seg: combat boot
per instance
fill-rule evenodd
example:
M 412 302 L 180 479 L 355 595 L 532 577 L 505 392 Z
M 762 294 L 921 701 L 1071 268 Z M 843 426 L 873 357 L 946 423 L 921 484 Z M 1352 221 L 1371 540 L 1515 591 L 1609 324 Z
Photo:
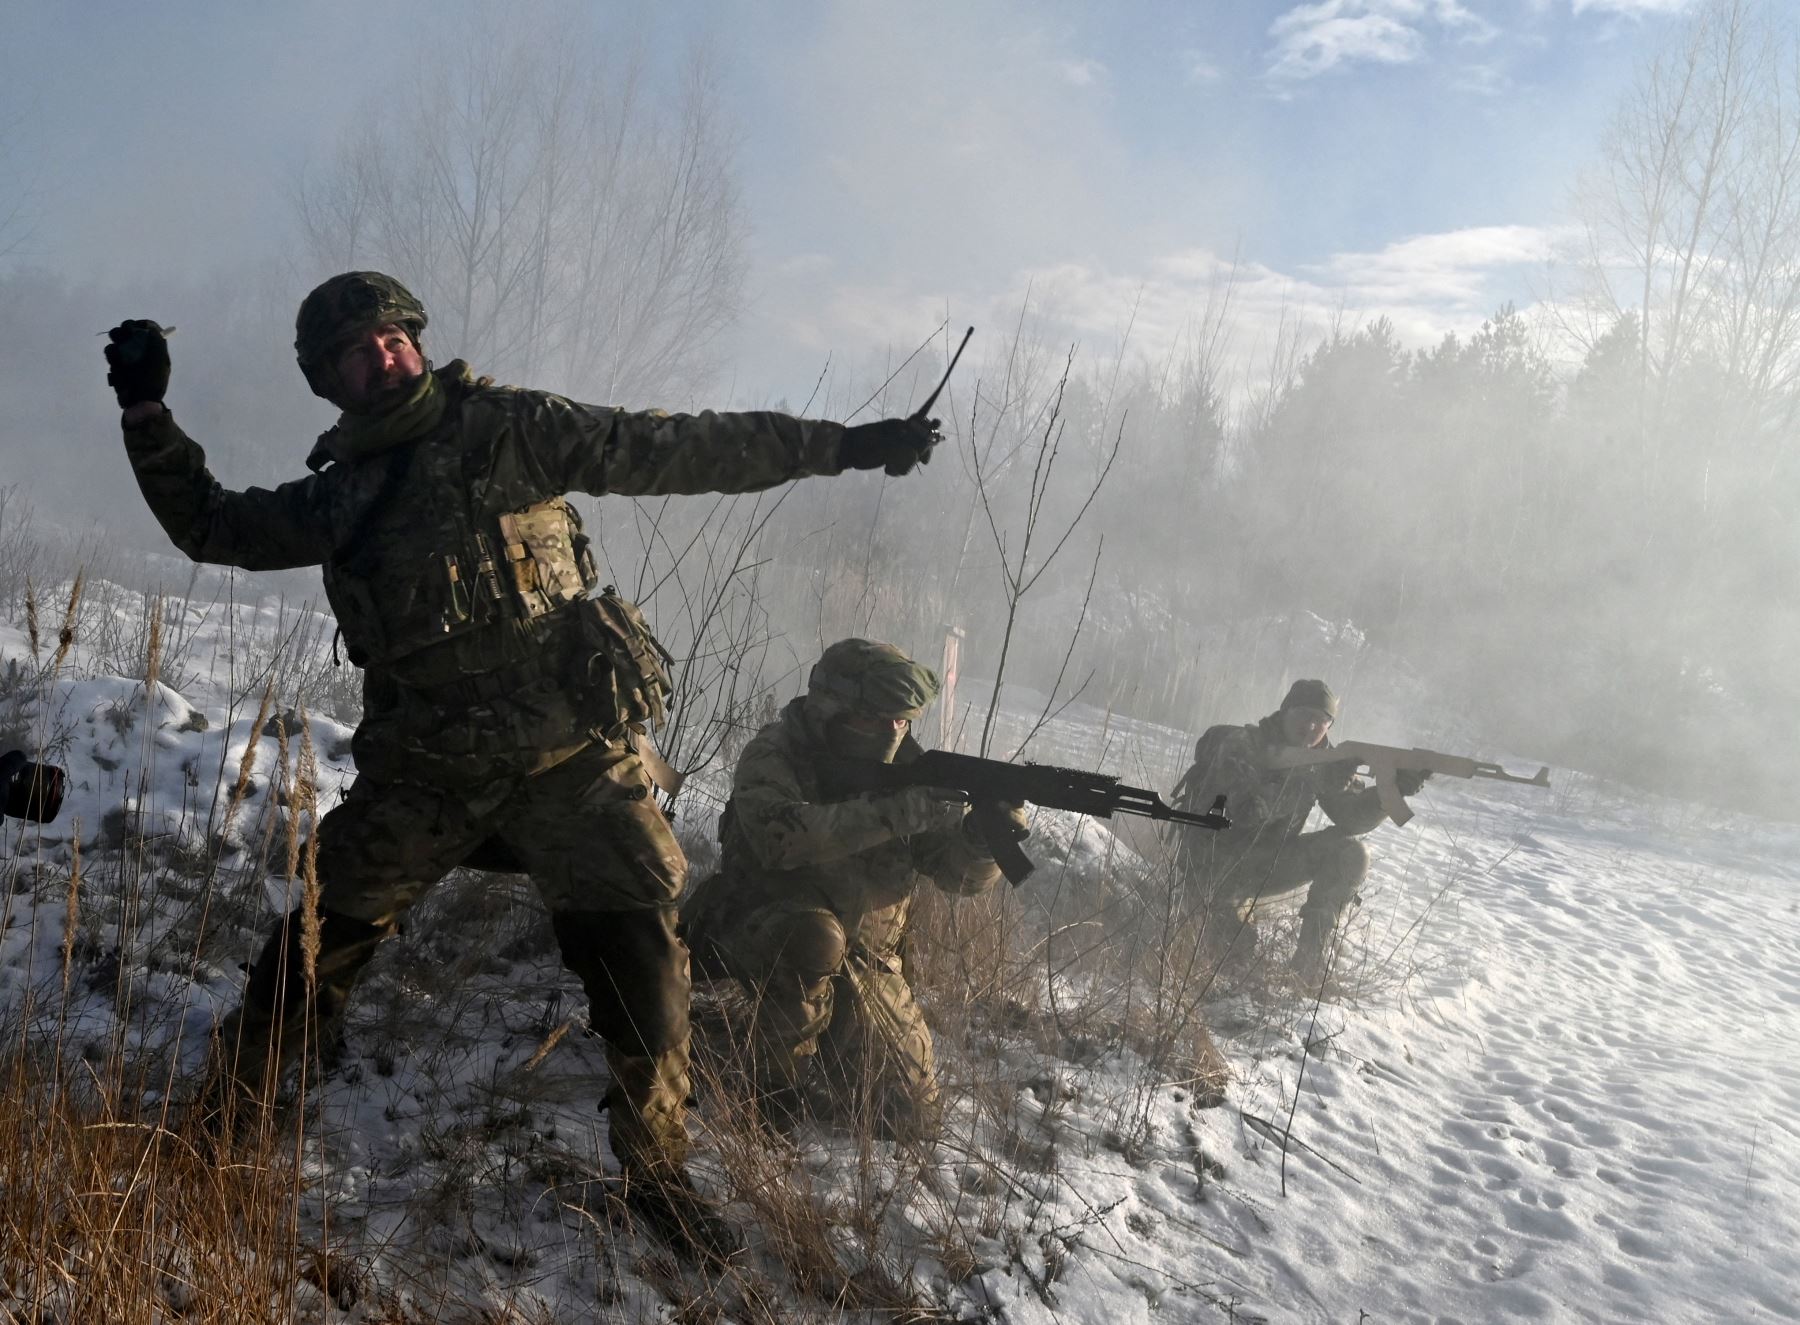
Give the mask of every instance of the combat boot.
M 1291 969 L 1296 981 L 1306 993 L 1322 994 L 1327 974 L 1327 959 L 1335 926 L 1335 918 L 1318 912 L 1303 913 L 1299 936 L 1291 963 Z
M 328 912 L 320 913 L 321 946 L 314 965 L 314 997 L 309 1008 L 303 963 L 301 914 L 296 910 L 269 937 L 247 974 L 242 1004 L 219 1024 L 213 1063 L 187 1114 L 202 1132 L 217 1141 L 254 1135 L 282 1078 L 307 1045 L 309 1028 L 315 1044 L 330 1042 L 338 1036 L 352 985 L 392 925 L 379 925 Z
M 1236 986 L 1254 970 L 1258 948 L 1259 932 L 1256 920 L 1243 918 L 1236 910 L 1222 908 L 1212 912 L 1205 921 L 1203 962 L 1213 980 L 1222 986 Z
M 821 1116 L 823 1111 L 800 1085 L 791 1083 L 779 1083 L 758 1088 L 753 1098 L 757 1118 L 765 1127 L 782 1138 L 791 1138 L 800 1127 Z
M 744 1241 L 736 1228 L 720 1214 L 716 1206 L 695 1187 L 684 1168 L 655 1163 L 633 1164 L 624 1169 L 621 1194 L 627 1207 L 648 1225 L 654 1235 L 674 1252 L 689 1259 L 727 1261 L 745 1251 Z
M 186 1117 L 201 1136 L 214 1145 L 252 1139 L 267 1114 L 271 1085 L 279 1079 L 282 1056 L 274 1010 L 247 1003 L 230 1014 L 220 1024 L 211 1059 L 199 1089 L 186 1111 Z

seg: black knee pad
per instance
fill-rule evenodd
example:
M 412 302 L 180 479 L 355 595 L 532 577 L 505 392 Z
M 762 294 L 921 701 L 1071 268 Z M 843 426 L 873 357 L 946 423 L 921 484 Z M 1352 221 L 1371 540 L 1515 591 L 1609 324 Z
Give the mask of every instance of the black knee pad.
M 674 912 L 666 910 L 587 913 L 565 912 L 552 914 L 553 927 L 566 965 L 580 978 L 589 997 L 591 1026 L 611 1045 L 630 1056 L 651 1058 L 681 1046 L 688 1038 L 689 981 L 687 951 L 676 936 Z

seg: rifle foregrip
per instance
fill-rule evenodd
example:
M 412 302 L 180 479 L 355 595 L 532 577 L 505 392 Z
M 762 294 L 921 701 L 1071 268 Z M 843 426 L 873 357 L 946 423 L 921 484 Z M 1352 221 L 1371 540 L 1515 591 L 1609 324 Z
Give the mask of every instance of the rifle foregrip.
M 1006 878 L 1016 887 L 1032 873 L 1035 867 L 1019 844 L 1021 839 L 1010 815 L 992 803 L 975 802 L 970 813 L 979 834 Z

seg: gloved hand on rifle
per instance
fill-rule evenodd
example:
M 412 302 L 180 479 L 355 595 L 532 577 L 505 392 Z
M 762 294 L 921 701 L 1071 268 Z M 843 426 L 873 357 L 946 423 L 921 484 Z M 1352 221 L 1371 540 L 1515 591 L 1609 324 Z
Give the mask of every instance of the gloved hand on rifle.
M 167 337 L 173 330 L 148 319 L 129 319 L 108 331 L 109 343 L 103 350 L 109 369 L 107 381 L 112 386 L 121 409 L 148 402 L 162 403 L 169 384 L 171 368 Z
M 1424 769 L 1396 769 L 1394 785 L 1404 799 L 1415 795 L 1431 777 L 1431 771 Z
M 847 427 L 841 440 L 838 457 L 843 468 L 863 470 L 883 467 L 889 476 L 900 476 L 929 461 L 932 449 L 943 440 L 938 419 L 911 417 L 888 419 Z
M 983 801 L 972 805 L 963 822 L 963 830 L 966 837 L 975 842 L 991 842 L 993 833 L 1001 833 L 1003 841 L 1022 842 L 1030 837 L 1028 810 L 1024 802 L 1014 801 Z
M 961 792 L 951 789 L 927 787 L 907 787 L 900 790 L 870 797 L 871 803 L 881 807 L 883 821 L 891 827 L 896 836 L 953 829 L 961 825 L 968 808 L 966 799 Z

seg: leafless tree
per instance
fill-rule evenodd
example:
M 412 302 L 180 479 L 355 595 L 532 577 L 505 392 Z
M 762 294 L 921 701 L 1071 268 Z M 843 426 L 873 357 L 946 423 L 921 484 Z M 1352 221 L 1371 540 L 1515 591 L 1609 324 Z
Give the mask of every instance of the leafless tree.
M 1668 406 L 1673 379 L 1701 364 L 1719 373 L 1742 420 L 1753 427 L 1792 420 L 1800 356 L 1800 47 L 1764 0 L 1710 0 L 1671 46 L 1649 61 L 1620 107 L 1601 147 L 1599 163 L 1578 186 L 1576 205 L 1584 235 L 1578 297 L 1564 311 L 1587 315 L 1581 339 L 1589 345 L 1629 314 L 1636 318 L 1639 372 L 1646 385 L 1642 408 L 1657 416 Z
M 302 176 L 295 194 L 305 248 L 321 273 L 365 264 L 391 270 L 414 286 L 433 314 L 437 343 L 488 373 L 609 403 L 649 403 L 694 386 L 710 370 L 712 343 L 737 310 L 743 275 L 741 207 L 732 174 L 733 142 L 723 126 L 707 56 L 690 53 L 670 90 L 647 58 L 603 41 L 587 10 L 547 3 L 482 12 L 474 31 L 431 45 L 399 89 L 374 100 L 325 165 Z

